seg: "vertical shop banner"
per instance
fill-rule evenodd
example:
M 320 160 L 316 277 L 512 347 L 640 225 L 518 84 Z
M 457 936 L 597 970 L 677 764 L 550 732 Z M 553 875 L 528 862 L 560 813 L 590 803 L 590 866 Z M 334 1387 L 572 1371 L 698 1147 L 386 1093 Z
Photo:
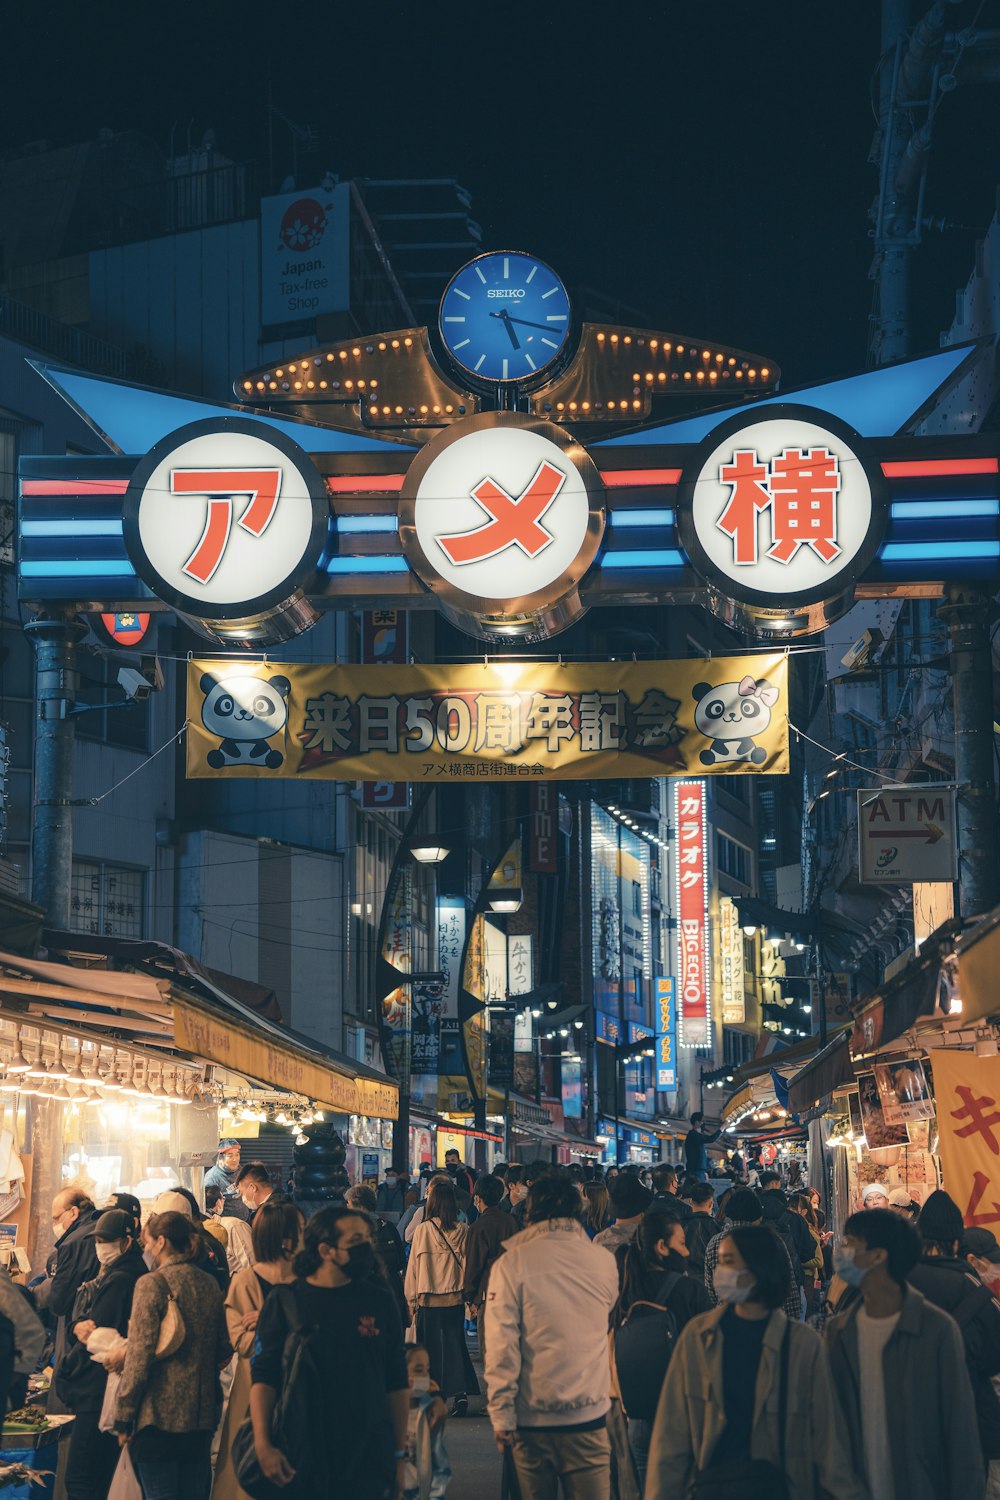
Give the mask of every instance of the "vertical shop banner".
M 439 1025 L 439 1075 L 448 1078 L 461 1078 L 464 1074 L 459 1021 L 459 995 L 462 953 L 464 949 L 467 925 L 466 901 L 460 897 L 444 896 L 437 901 L 438 967 L 444 976 L 441 1019 Z
M 1000 1063 L 995 1056 L 978 1057 L 969 1051 L 939 1048 L 930 1052 L 936 1103 L 943 1186 L 962 1211 L 966 1227 L 986 1227 L 1000 1238 Z
M 528 868 L 533 874 L 553 874 L 557 872 L 558 787 L 550 785 L 532 785 L 529 790 L 528 841 Z
M 440 1051 L 440 1032 L 444 1003 L 444 984 L 439 981 L 420 981 L 411 985 L 411 1023 L 412 1049 L 411 1070 L 413 1074 L 423 1077 L 436 1077 L 439 1071 Z
M 723 1023 L 729 1025 L 743 1024 L 746 1020 L 743 935 L 736 906 L 730 898 L 721 896 L 719 904 L 722 1017 Z
M 510 934 L 508 938 L 508 993 L 513 998 L 529 994 L 533 987 L 533 952 L 534 936 L 530 934 Z M 533 1028 L 533 1018 L 529 1009 L 523 1009 L 517 1012 L 515 1020 L 514 1043 L 515 1053 L 532 1054 L 534 1045 Z
M 503 1090 L 512 1089 L 514 1085 L 514 1043 L 515 1019 L 513 1013 L 499 1013 L 495 1011 L 491 1013 L 489 1040 L 489 1067 L 488 1072 L 489 1082 L 492 1087 Z
M 679 1039 L 683 1047 L 708 1046 L 711 1040 L 711 1015 L 709 985 L 707 819 L 705 806 L 706 788 L 704 780 L 674 782 L 675 885 L 678 943 Z
M 672 976 L 657 976 L 654 983 L 654 995 L 656 1030 L 657 1072 L 657 1089 L 668 1092 L 676 1090 L 677 1084 L 676 1050 L 677 1046 L 677 1022 L 675 998 L 675 982 Z
M 402 1084 L 408 1083 L 411 1067 L 411 987 L 404 982 L 382 997 L 382 1023 L 388 1054 L 389 1071 Z M 397 881 L 386 923 L 382 952 L 383 961 L 404 975 L 412 969 L 411 880 L 409 870 L 404 869 Z
M 563 1059 L 561 1069 L 561 1099 L 564 1118 L 582 1119 L 582 1066 L 579 1060 Z
M 361 627 L 361 661 L 365 664 L 405 664 L 409 658 L 408 612 L 398 610 L 367 610 L 362 612 Z M 388 811 L 406 810 L 410 806 L 409 785 L 406 781 L 364 781 L 361 785 L 362 807 Z
M 483 913 L 474 915 L 467 937 L 459 996 L 459 1016 L 466 1071 L 472 1089 L 478 1100 L 486 1097 L 488 1026 L 486 963 L 487 924 Z

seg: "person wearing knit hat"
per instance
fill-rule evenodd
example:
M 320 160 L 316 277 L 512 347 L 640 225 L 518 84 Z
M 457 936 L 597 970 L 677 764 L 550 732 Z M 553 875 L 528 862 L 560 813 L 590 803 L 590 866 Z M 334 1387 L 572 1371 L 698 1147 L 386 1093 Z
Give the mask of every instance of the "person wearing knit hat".
M 601 1246 L 614 1254 L 620 1245 L 630 1245 L 643 1214 L 653 1201 L 653 1195 L 633 1172 L 622 1172 L 608 1183 L 608 1195 L 615 1222 L 595 1236 L 593 1243 Z
M 911 1199 L 909 1191 L 904 1187 L 896 1187 L 890 1191 L 888 1199 L 890 1209 L 912 1222 L 919 1209 L 919 1205 Z
M 704 1273 L 705 1284 L 714 1307 L 718 1301 L 714 1283 L 714 1276 L 721 1244 L 733 1227 L 761 1223 L 764 1217 L 761 1201 L 756 1192 L 749 1188 L 737 1188 L 730 1194 L 726 1208 L 726 1217 L 719 1232 L 708 1243 L 705 1250 Z M 802 1318 L 803 1312 L 796 1267 L 786 1241 L 773 1227 L 769 1226 L 784 1249 L 788 1259 L 789 1283 L 783 1306 L 786 1316 L 796 1321 Z
M 889 1205 L 888 1189 L 885 1184 L 878 1182 L 869 1182 L 862 1190 L 861 1197 L 863 1208 L 867 1210 L 888 1209 Z
M 1000 1373 L 1000 1310 L 990 1290 L 972 1273 L 962 1253 L 966 1232 L 960 1207 L 944 1190 L 932 1192 L 921 1209 L 915 1225 L 921 1239 L 921 1259 L 907 1279 L 923 1296 L 954 1318 L 961 1332 L 974 1393 L 984 1464 L 1000 1461 L 1000 1402 L 994 1390 L 991 1377 Z

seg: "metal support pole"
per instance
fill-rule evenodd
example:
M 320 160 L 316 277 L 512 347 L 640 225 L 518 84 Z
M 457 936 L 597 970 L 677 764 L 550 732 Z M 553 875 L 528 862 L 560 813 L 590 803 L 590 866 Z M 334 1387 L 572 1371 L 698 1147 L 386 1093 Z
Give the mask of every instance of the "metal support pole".
M 36 714 L 32 843 L 32 900 L 46 911 L 49 926 L 62 930 L 69 927 L 72 865 L 72 805 L 75 720 L 71 711 L 78 689 L 76 644 L 86 633 L 86 627 L 70 615 L 30 621 L 25 628 L 34 646 Z
M 958 914 L 964 917 L 981 915 L 1000 903 L 1000 856 L 993 749 L 993 720 L 991 654 L 988 625 L 990 604 L 988 593 L 981 588 L 948 583 L 939 615 L 949 625 L 954 727 L 959 855 Z
M 902 47 L 910 19 L 910 0 L 881 0 L 881 73 L 879 111 L 879 128 L 883 143 L 875 240 L 879 294 L 877 327 L 873 340 L 876 363 L 885 364 L 905 357 L 909 353 L 912 209 L 900 199 L 896 183 L 899 165 L 906 148 L 909 131 L 901 127 L 896 98 Z

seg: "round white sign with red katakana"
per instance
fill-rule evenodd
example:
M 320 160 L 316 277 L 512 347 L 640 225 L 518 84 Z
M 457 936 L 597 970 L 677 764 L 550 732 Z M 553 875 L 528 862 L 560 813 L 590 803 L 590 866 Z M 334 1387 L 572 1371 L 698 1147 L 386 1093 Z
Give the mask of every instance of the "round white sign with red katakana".
M 596 469 L 581 447 L 552 425 L 513 413 L 489 413 L 457 423 L 426 446 L 410 466 L 400 501 L 400 536 L 408 559 L 422 581 L 456 608 L 495 615 L 547 605 L 573 590 L 595 557 L 604 528 L 604 493 Z
M 182 612 L 207 621 L 248 617 L 286 601 L 314 576 L 329 524 L 329 503 L 319 472 L 298 445 L 264 424 L 240 418 L 220 418 L 190 424 L 165 437 L 137 466 L 126 497 L 124 512 L 126 545 L 138 573 L 158 597 Z
M 734 600 L 793 608 L 835 596 L 872 561 L 884 530 L 885 505 L 880 472 L 864 455 L 862 439 L 824 414 L 785 404 L 731 419 L 707 436 L 685 476 L 678 519 L 682 542 L 696 569 Z

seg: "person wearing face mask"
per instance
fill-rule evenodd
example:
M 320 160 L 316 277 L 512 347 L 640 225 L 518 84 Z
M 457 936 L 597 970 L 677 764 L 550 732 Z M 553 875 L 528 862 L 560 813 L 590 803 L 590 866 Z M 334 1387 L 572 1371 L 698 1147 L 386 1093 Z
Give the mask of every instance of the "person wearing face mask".
M 416 1337 L 429 1349 L 432 1376 L 444 1396 L 453 1398 L 451 1416 L 466 1416 L 469 1394 L 479 1394 L 479 1384 L 465 1343 L 463 1291 L 466 1279 L 468 1226 L 459 1222 L 454 1190 L 448 1179 L 433 1179 L 427 1195 L 424 1218 L 413 1235 L 405 1280 L 405 1295 L 416 1324 Z
M 104 1500 L 118 1461 L 118 1446 L 113 1436 L 99 1431 L 98 1423 L 107 1383 L 107 1368 L 91 1359 L 85 1343 L 96 1328 L 112 1328 L 123 1337 L 127 1334 L 135 1287 L 145 1270 L 141 1252 L 131 1236 L 131 1219 L 125 1211 L 116 1208 L 100 1215 L 94 1227 L 93 1244 L 99 1266 L 98 1275 L 80 1288 L 67 1331 L 66 1353 L 54 1377 L 58 1395 L 75 1417 L 69 1440 L 65 1481 L 68 1500 Z
M 364 1216 L 340 1205 L 325 1207 L 306 1222 L 302 1248 L 294 1260 L 295 1282 L 269 1295 L 260 1316 L 252 1360 L 250 1406 L 256 1455 L 265 1477 L 279 1488 L 294 1483 L 296 1495 L 343 1496 L 355 1500 L 379 1500 L 402 1491 L 409 1408 L 409 1390 L 401 1322 L 390 1290 L 379 1277 L 371 1224 Z M 316 1373 L 296 1395 L 307 1407 L 310 1442 L 294 1454 L 285 1454 L 272 1442 L 272 1417 L 283 1382 L 283 1350 L 290 1331 L 288 1300 L 293 1299 L 302 1326 L 310 1331 L 309 1356 Z
M 998 1302 L 1000 1302 L 1000 1244 L 992 1231 L 979 1226 L 964 1229 L 961 1252 L 966 1262 L 976 1273 Z
M 401 1182 L 396 1171 L 390 1168 L 376 1191 L 376 1211 L 393 1224 L 397 1223 L 404 1210 L 407 1181 Z
M 867 1500 L 863 1486 L 845 1454 L 846 1434 L 834 1397 L 828 1362 L 820 1338 L 804 1323 L 787 1318 L 782 1309 L 791 1279 L 789 1261 L 781 1241 L 767 1226 L 738 1224 L 726 1233 L 716 1255 L 713 1276 L 719 1306 L 690 1320 L 679 1336 L 659 1397 L 649 1450 L 645 1500 L 732 1500 L 817 1500 L 821 1494 L 833 1500 Z
M 410 1402 L 403 1500 L 442 1500 L 452 1477 L 452 1470 L 444 1439 L 446 1408 L 430 1375 L 428 1351 L 421 1344 L 409 1344 L 406 1349 L 406 1363 L 410 1386 Z
M 145 1500 L 160 1500 L 183 1496 L 185 1500 L 207 1500 L 211 1485 L 211 1442 L 221 1408 L 219 1373 L 233 1355 L 227 1332 L 222 1294 L 213 1276 L 195 1266 L 195 1228 L 190 1218 L 179 1212 L 153 1213 L 145 1226 L 145 1243 L 154 1269 L 136 1283 L 125 1360 L 115 1408 L 115 1426 L 121 1445 L 126 1445 Z M 183 1336 L 174 1351 L 156 1356 L 160 1333 L 172 1302 L 183 1326 Z
M 276 1287 L 291 1284 L 294 1278 L 293 1263 L 302 1235 L 302 1216 L 293 1204 L 265 1204 L 255 1217 L 252 1229 L 253 1263 L 233 1276 L 226 1296 L 225 1309 L 229 1337 L 237 1355 L 236 1368 L 222 1430 L 212 1493 L 213 1500 L 250 1500 L 237 1481 L 231 1455 L 232 1440 L 249 1411 L 251 1383 L 250 1360 L 256 1341 L 256 1329 L 265 1303 Z
M 445 1152 L 445 1169 L 457 1190 L 468 1193 L 471 1199 L 474 1186 L 472 1174 L 462 1161 L 460 1154 L 457 1149 L 451 1149 Z
M 993 1386 L 993 1378 L 1000 1373 L 1000 1307 L 959 1253 L 965 1232 L 961 1210 L 944 1190 L 931 1193 L 921 1209 L 916 1227 L 921 1240 L 921 1258 L 908 1277 L 909 1286 L 916 1288 L 927 1300 L 951 1315 L 961 1331 L 968 1370 L 975 1396 L 975 1408 L 984 1462 L 988 1469 L 995 1465 L 1000 1479 L 1000 1402 Z
M 834 1251 L 834 1269 L 849 1285 L 860 1288 L 862 1301 L 828 1321 L 825 1334 L 836 1394 L 846 1421 L 852 1461 L 866 1483 L 871 1500 L 983 1500 L 985 1479 L 971 1385 L 960 1331 L 952 1317 L 928 1301 L 908 1280 L 920 1259 L 920 1242 L 913 1228 L 898 1215 L 880 1209 L 855 1212 L 845 1223 L 842 1243 Z
M 675 1338 L 693 1317 L 711 1310 L 712 1304 L 705 1287 L 688 1272 L 690 1257 L 684 1224 L 669 1207 L 654 1202 L 639 1224 L 633 1241 L 616 1252 L 622 1289 L 612 1320 L 614 1331 L 632 1325 L 633 1339 L 638 1327 L 650 1327 L 648 1320 L 660 1309 L 669 1316 L 658 1321 L 665 1331 L 659 1343 L 655 1368 L 639 1355 L 639 1344 L 613 1335 L 612 1394 L 622 1401 L 628 1421 L 628 1441 L 641 1489 L 645 1482 L 648 1451 L 657 1402 Z M 642 1356 L 646 1354 L 646 1340 L 642 1341 Z
M 52 1228 L 55 1244 L 47 1276 L 35 1289 L 36 1305 L 57 1320 L 53 1366 L 58 1369 L 65 1351 L 68 1324 L 80 1287 L 97 1275 L 99 1267 L 94 1246 L 94 1230 L 99 1213 L 89 1195 L 81 1189 L 65 1188 L 55 1195 L 52 1205 Z M 58 1413 L 63 1408 L 54 1401 L 49 1409 Z

